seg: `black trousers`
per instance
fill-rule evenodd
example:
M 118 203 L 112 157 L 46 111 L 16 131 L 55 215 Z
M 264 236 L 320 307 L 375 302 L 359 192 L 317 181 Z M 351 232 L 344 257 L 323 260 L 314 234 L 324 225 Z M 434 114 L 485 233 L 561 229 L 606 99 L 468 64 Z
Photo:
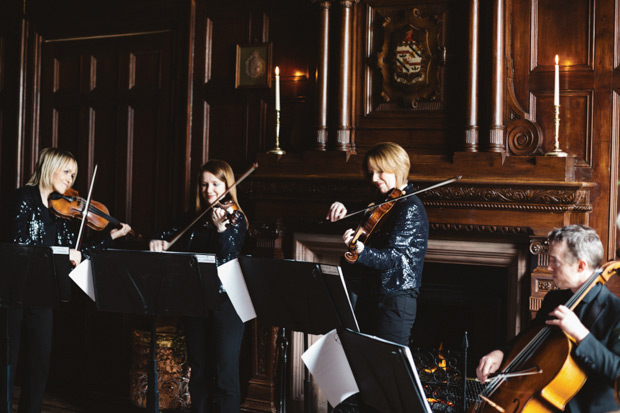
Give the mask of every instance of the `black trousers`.
M 419 292 L 416 288 L 411 290 L 399 291 L 383 295 L 364 295 L 356 297 L 355 312 L 362 332 L 374 335 L 381 338 L 404 345 L 408 346 L 412 328 L 416 318 L 417 310 L 417 297 Z
M 12 409 L 9 408 L 12 397 L 18 358 L 21 346 L 25 357 L 24 382 L 22 387 L 18 411 L 22 413 L 41 413 L 42 406 L 49 369 L 52 344 L 53 316 L 53 309 L 9 309 L 0 311 L 0 333 L 3 337 L 3 342 L 6 342 L 7 322 L 8 321 L 10 372 L 9 384 L 7 387 L 7 377 L 6 352 L 0 358 L 0 364 L 2 368 L 0 383 L 1 387 L 0 392 L 1 400 L 0 413 L 10 413 Z
M 225 413 L 239 412 L 241 400 L 240 394 L 239 361 L 240 350 L 244 329 L 244 324 L 238 316 L 225 292 L 221 297 L 221 306 L 219 310 L 211 312 L 207 318 L 199 318 L 191 317 L 186 319 L 186 337 L 189 365 L 191 369 L 189 386 L 191 401 L 192 413 L 216 412 Z

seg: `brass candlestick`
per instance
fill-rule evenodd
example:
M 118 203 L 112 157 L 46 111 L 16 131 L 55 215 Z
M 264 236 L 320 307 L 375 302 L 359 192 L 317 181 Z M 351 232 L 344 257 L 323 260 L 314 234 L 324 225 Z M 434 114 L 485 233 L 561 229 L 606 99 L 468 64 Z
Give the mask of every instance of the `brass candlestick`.
M 276 110 L 276 144 L 275 148 L 272 149 L 267 152 L 270 153 L 278 155 L 283 155 L 287 153 L 279 147 L 279 142 L 280 120 L 280 110 Z
M 560 150 L 559 145 L 559 109 L 560 105 L 554 105 L 554 148 L 552 151 L 545 153 L 545 156 L 566 157 L 567 153 Z

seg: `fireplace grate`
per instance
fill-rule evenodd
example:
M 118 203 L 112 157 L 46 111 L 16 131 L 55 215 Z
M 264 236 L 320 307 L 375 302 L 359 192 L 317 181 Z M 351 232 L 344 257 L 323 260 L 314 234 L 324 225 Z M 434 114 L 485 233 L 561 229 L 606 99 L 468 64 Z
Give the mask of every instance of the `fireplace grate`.
M 463 380 L 466 367 L 464 360 L 466 351 L 457 351 L 445 350 L 441 348 L 433 350 L 422 350 L 415 347 L 412 351 L 412 356 L 428 401 L 433 412 L 454 413 L 465 411 L 470 402 L 466 394 L 463 404 L 463 395 L 464 391 Z M 477 383 L 466 379 L 467 387 Z
M 427 399 L 433 413 L 458 413 L 465 412 L 470 405 L 475 402 L 478 396 L 484 390 L 484 385 L 474 379 L 465 378 L 465 386 L 462 378 L 466 377 L 467 340 L 465 335 L 462 351 L 454 351 L 442 349 L 424 350 L 417 348 L 411 348 L 412 356 Z M 360 409 L 358 395 L 354 395 L 333 409 L 333 413 L 356 413 L 368 411 L 368 409 Z

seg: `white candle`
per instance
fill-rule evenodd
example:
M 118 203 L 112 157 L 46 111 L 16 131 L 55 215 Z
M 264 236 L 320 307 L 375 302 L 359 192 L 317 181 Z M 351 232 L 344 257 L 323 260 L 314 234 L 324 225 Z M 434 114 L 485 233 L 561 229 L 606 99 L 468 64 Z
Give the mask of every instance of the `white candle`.
M 554 106 L 559 106 L 559 58 L 557 54 L 555 57 L 555 69 L 554 90 Z
M 279 68 L 280 67 L 276 66 L 275 71 L 275 110 L 278 111 L 280 110 L 280 73 Z

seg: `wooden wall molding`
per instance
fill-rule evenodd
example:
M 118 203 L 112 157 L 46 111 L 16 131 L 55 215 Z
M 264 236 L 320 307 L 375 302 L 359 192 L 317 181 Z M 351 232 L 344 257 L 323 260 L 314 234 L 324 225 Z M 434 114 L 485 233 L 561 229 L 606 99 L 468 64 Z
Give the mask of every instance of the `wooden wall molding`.
M 554 185 L 547 183 L 507 183 L 503 185 L 491 182 L 481 183 L 458 183 L 420 193 L 419 197 L 425 205 L 446 208 L 465 208 L 556 212 L 561 211 L 590 211 L 592 207 L 589 203 L 589 189 L 591 185 L 577 182 L 560 185 Z M 325 200 L 356 201 L 357 203 L 372 199 L 374 191 L 369 185 L 361 181 L 350 181 L 345 187 L 339 181 L 313 180 L 306 180 L 302 183 L 295 179 L 254 179 L 247 182 L 239 189 L 239 193 L 253 201 L 284 199 L 299 201 Z M 415 191 L 423 189 L 428 184 L 414 184 Z
M 532 233 L 531 229 L 528 227 L 500 226 L 494 225 L 481 225 L 469 224 L 447 223 L 430 223 L 430 229 L 436 231 L 445 231 L 461 233 L 469 233 L 476 232 L 481 233 L 500 234 L 523 235 L 528 235 Z

